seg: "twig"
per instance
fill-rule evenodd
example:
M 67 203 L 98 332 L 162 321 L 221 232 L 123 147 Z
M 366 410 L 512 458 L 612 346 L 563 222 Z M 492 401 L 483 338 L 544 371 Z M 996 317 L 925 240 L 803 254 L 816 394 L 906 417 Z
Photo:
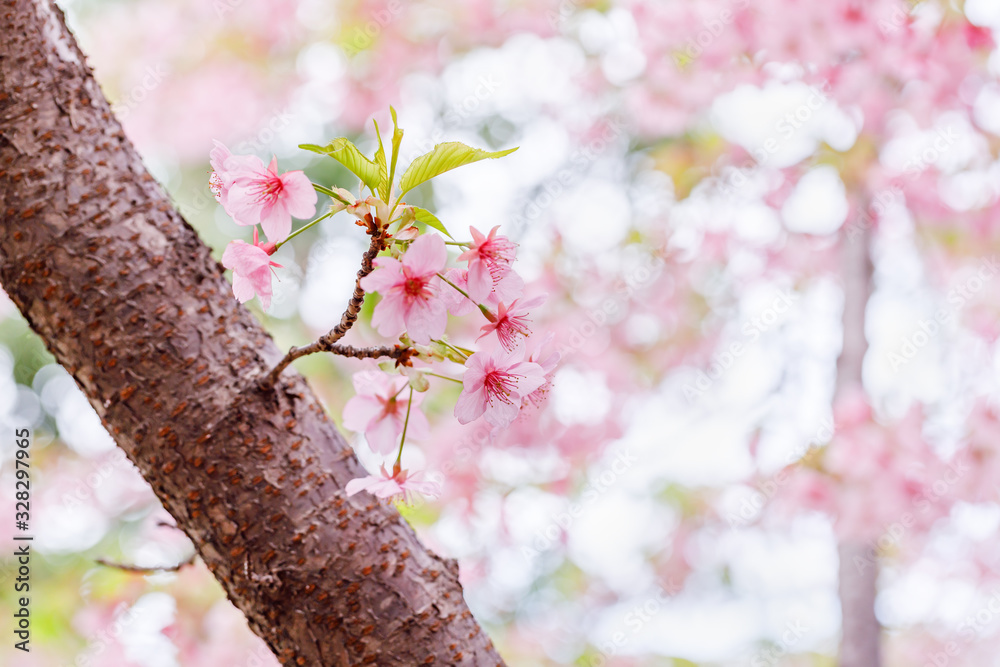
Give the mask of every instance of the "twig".
M 373 260 L 387 246 L 387 232 L 378 219 L 367 214 L 365 219 L 371 239 L 370 248 L 363 254 L 361 266 L 357 274 L 354 292 L 342 316 L 340 323 L 332 330 L 312 343 L 302 347 L 292 347 L 271 371 L 261 379 L 259 386 L 266 390 L 271 389 L 284 369 L 295 360 L 301 357 L 318 352 L 331 352 L 359 358 L 373 358 L 377 356 L 392 356 L 398 353 L 375 354 L 374 350 L 394 350 L 394 348 L 361 348 L 373 352 L 365 353 L 358 349 L 347 346 L 337 347 L 336 343 L 347 333 L 356 321 L 363 304 L 365 292 L 359 283 L 374 270 Z
M 153 574 L 163 572 L 173 572 L 178 571 L 185 566 L 193 564 L 197 553 L 193 553 L 188 559 L 175 565 L 168 566 L 146 567 L 117 563 L 101 558 L 96 559 L 97 563 L 104 566 L 121 570 L 127 572 L 138 574 Z

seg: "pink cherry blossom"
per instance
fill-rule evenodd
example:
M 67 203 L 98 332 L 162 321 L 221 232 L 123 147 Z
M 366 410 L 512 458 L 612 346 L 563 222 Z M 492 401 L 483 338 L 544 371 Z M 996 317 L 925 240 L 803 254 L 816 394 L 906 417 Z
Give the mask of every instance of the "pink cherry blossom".
M 265 310 L 269 308 L 272 292 L 271 278 L 272 274 L 272 267 L 282 268 L 280 264 L 270 261 L 269 256 L 275 251 L 274 243 L 259 243 L 257 230 L 255 227 L 253 243 L 249 244 L 241 240 L 234 240 L 227 247 L 222 256 L 222 263 L 224 267 L 233 271 L 233 294 L 241 304 L 253 298 L 255 294 L 259 297 L 262 306 Z
M 361 491 L 365 490 L 382 499 L 388 499 L 399 497 L 409 504 L 414 493 L 430 497 L 437 497 L 440 493 L 440 485 L 436 482 L 429 480 L 422 480 L 422 472 L 411 473 L 394 465 L 392 476 L 387 472 L 383 464 L 380 468 L 380 475 L 370 475 L 365 477 L 353 479 L 346 484 L 345 491 L 349 497 Z
M 270 241 L 279 243 L 287 238 L 291 231 L 292 217 L 305 218 L 314 215 L 318 196 L 311 183 L 302 171 L 293 171 L 278 175 L 275 157 L 266 168 L 260 159 L 254 156 L 230 156 L 224 160 L 225 171 L 219 173 L 218 181 L 214 183 L 225 197 L 224 207 L 239 225 L 261 225 Z M 220 144 L 214 153 L 223 158 L 225 147 Z
M 470 225 L 470 232 L 473 238 L 470 248 L 458 256 L 460 261 L 468 261 L 468 291 L 471 297 L 480 303 L 485 300 L 497 282 L 509 272 L 516 253 L 516 244 L 504 236 L 496 236 L 499 226 L 495 226 L 486 236 Z
M 407 377 L 391 376 L 379 371 L 364 371 L 354 375 L 352 380 L 356 393 L 344 406 L 344 426 L 354 431 L 364 432 L 366 440 L 373 451 L 386 456 L 394 451 L 404 427 L 408 406 L 410 413 L 406 439 L 424 439 L 428 437 L 429 427 L 426 417 L 417 406 L 420 401 L 421 394 L 414 394 L 413 405 L 410 405 L 408 392 L 403 391 L 407 384 Z
M 523 361 L 524 349 L 520 348 L 511 351 L 498 346 L 492 353 L 478 352 L 467 359 L 462 391 L 455 406 L 455 416 L 461 424 L 468 424 L 483 415 L 488 423 L 501 428 L 506 428 L 518 414 L 523 398 L 531 394 L 545 383 L 545 372 L 538 363 Z
M 373 311 L 372 324 L 382 336 L 395 337 L 406 331 L 410 338 L 418 344 L 426 344 L 444 333 L 447 323 L 447 310 L 440 296 L 440 280 L 436 275 L 444 269 L 447 258 L 447 251 L 443 240 L 437 234 L 426 234 L 413 242 L 400 261 L 389 257 L 381 257 L 375 260 L 378 269 L 361 280 L 363 290 L 380 292 L 382 299 Z
M 481 327 L 481 334 L 478 340 L 496 331 L 500 344 L 506 349 L 511 350 L 523 343 L 524 338 L 532 334 L 528 326 L 530 311 L 542 305 L 545 300 L 545 296 L 540 296 L 524 301 L 518 299 L 514 300 L 508 308 L 501 302 L 494 316 L 494 320 Z

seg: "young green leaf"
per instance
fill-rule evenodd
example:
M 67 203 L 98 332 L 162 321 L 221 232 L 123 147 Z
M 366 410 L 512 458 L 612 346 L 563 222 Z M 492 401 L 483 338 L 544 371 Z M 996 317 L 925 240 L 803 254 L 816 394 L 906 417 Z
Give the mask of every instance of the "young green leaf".
M 326 147 L 310 144 L 301 144 L 299 148 L 331 157 L 339 162 L 361 179 L 362 182 L 374 192 L 376 192 L 382 180 L 381 171 L 376 164 L 364 156 L 356 146 L 346 138 L 341 137 L 333 140 Z
M 417 186 L 447 171 L 488 158 L 492 159 L 499 158 L 514 152 L 517 148 L 493 152 L 486 151 L 468 146 L 459 142 L 445 142 L 437 145 L 429 152 L 415 159 L 406 170 L 401 179 L 400 186 L 403 193 L 407 192 Z
M 403 130 L 399 128 L 396 111 L 391 105 L 390 110 L 394 128 L 391 142 L 392 148 L 391 163 L 389 173 L 390 191 L 396 168 L 397 161 L 399 153 L 399 149 L 403 136 Z
M 439 219 L 430 212 L 425 209 L 419 207 L 413 206 L 412 209 L 416 221 L 423 223 L 441 232 L 450 238 L 453 238 Z
M 379 185 L 377 195 L 384 201 L 388 201 L 391 188 L 391 182 L 389 176 L 385 151 L 377 121 L 373 120 L 375 130 L 379 145 L 374 157 L 376 166 L 379 168 L 381 175 L 381 180 Z

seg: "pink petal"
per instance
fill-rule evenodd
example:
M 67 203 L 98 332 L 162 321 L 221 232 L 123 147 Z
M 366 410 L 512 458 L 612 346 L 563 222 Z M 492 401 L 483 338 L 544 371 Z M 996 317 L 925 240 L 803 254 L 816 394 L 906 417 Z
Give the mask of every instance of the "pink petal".
M 392 415 L 382 415 L 371 422 L 365 432 L 365 436 L 370 448 L 375 452 L 383 455 L 387 455 L 395 451 L 398 439 L 402 432 L 402 419 Z
M 420 237 L 410 245 L 403 257 L 403 263 L 410 271 L 411 275 L 418 276 L 434 275 L 444 270 L 447 259 L 447 250 L 443 239 L 437 234 L 427 233 Z
M 426 300 L 415 300 L 405 312 L 404 319 L 406 330 L 412 340 L 418 344 L 424 345 L 429 344 L 431 339 L 440 338 L 447 326 L 447 310 L 441 300 L 436 296 Z
M 403 489 L 398 482 L 392 479 L 386 479 L 378 482 L 370 487 L 370 491 L 379 498 L 387 498 L 403 494 Z
M 468 286 L 467 291 L 471 298 L 478 303 L 484 303 L 489 296 L 493 288 L 493 280 L 486 262 L 481 260 L 474 260 L 469 264 L 468 281 Z
M 293 217 L 302 219 L 314 216 L 318 199 L 317 193 L 309 179 L 302 171 L 292 171 L 284 174 L 280 177 L 283 186 L 282 193 L 288 211 Z
M 487 406 L 486 394 L 480 384 L 479 388 L 471 390 L 463 390 L 458 399 L 455 406 L 454 414 L 457 420 L 462 424 L 467 424 L 477 419 L 485 413 Z
M 239 274 L 234 274 L 233 279 L 233 292 L 235 297 L 239 303 L 245 303 L 250 300 L 255 296 L 255 291 L 252 283 L 248 278 Z
M 404 279 L 401 272 L 401 264 L 395 259 L 387 257 L 383 257 L 375 259 L 375 264 L 378 268 L 361 280 L 361 287 L 367 292 L 379 292 L 385 294 L 394 287 L 404 282 Z
M 519 411 L 520 407 L 519 403 L 508 403 L 500 401 L 495 401 L 485 412 L 485 420 L 490 424 L 502 428 L 507 428 L 516 417 Z
M 401 294 L 389 293 L 376 305 L 372 317 L 372 324 L 382 336 L 393 338 L 398 337 L 405 329 L 404 317 L 405 307 L 405 299 Z
M 284 241 L 290 235 L 292 224 L 292 219 L 283 201 L 280 201 L 269 207 L 266 206 L 261 209 L 260 219 L 260 223 L 269 242 L 274 243 L 279 243 Z
M 525 396 L 535 391 L 546 382 L 545 373 L 541 366 L 536 363 L 530 362 L 521 362 L 510 367 L 509 373 L 521 376 L 518 381 L 516 390 L 519 396 Z
M 365 432 L 372 420 L 382 412 L 383 406 L 382 402 L 375 398 L 365 395 L 356 395 L 346 402 L 343 411 L 343 423 L 344 427 L 356 432 Z
M 366 477 L 353 479 L 349 481 L 345 487 L 346 496 L 352 496 L 361 491 L 367 490 L 382 480 L 381 478 L 374 476 L 368 476 Z

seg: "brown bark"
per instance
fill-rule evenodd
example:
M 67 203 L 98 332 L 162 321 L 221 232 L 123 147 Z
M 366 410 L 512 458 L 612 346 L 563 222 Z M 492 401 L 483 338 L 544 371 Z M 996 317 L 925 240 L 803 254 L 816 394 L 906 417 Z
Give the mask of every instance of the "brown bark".
M 878 568 L 867 559 L 869 545 L 863 542 L 843 542 L 838 545 L 839 562 L 839 577 L 838 592 L 841 604 L 842 622 L 842 634 L 839 653 L 839 664 L 843 667 L 877 667 L 880 663 L 880 638 L 881 628 L 874 611 L 877 584 Z M 844 394 L 863 389 L 863 361 L 868 348 L 865 332 L 866 310 L 872 291 L 873 268 L 870 256 L 870 231 L 867 227 L 856 236 L 848 228 L 841 237 L 842 274 L 844 291 L 843 328 L 843 345 L 837 364 L 837 375 L 834 400 L 835 404 Z
M 58 11 L 48 0 L 3 0 L 0 16 L 0 281 L 31 325 L 82 388 L 117 442 L 134 462 L 253 628 L 287 665 L 498 665 L 503 663 L 463 602 L 456 564 L 427 551 L 394 509 L 377 504 L 367 493 L 346 499 L 342 486 L 364 472 L 314 395 L 296 372 L 285 373 L 271 392 L 257 389 L 256 381 L 283 356 L 253 317 L 236 303 L 220 267 L 145 169 L 115 118 Z

